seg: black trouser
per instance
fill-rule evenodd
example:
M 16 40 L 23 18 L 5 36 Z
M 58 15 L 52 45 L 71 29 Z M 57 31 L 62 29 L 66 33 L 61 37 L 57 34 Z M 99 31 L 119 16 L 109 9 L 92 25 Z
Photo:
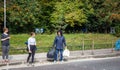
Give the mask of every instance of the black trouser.
M 36 50 L 36 46 L 32 45 L 30 47 L 31 53 L 29 53 L 27 60 L 28 63 L 31 56 L 32 56 L 31 63 L 35 62 L 34 61 L 35 52 Z

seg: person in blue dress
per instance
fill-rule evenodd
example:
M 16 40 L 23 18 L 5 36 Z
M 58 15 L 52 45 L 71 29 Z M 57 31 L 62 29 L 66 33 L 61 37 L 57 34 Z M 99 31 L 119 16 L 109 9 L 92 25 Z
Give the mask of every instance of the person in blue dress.
M 55 37 L 53 46 L 55 46 L 55 50 L 54 61 L 55 63 L 58 59 L 58 54 L 60 51 L 60 61 L 63 61 L 63 50 L 65 46 L 66 48 L 66 41 L 64 36 L 63 35 L 62 30 L 58 30 L 60 31 L 57 31 L 57 36 Z
M 115 49 L 116 51 L 120 50 L 120 39 L 116 41 L 115 45 Z

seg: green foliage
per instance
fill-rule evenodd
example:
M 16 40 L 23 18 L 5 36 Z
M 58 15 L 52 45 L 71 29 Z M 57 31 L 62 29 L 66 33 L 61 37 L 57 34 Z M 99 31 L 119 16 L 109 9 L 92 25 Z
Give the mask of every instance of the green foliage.
M 119 2 L 120 3 L 118 0 L 91 0 L 91 3 L 93 7 L 95 10 L 95 14 L 89 17 L 88 16 L 88 20 L 91 22 L 87 23 L 87 25 L 88 29 L 92 31 L 97 32 L 108 33 L 110 31 L 110 27 L 114 27 L 115 22 L 114 24 L 113 21 L 119 20 L 117 19 L 119 18 L 114 16 L 113 18 L 113 14 L 116 14 L 116 16 L 120 14 L 117 13 L 119 13 L 119 9 L 117 8 L 120 8 L 119 4 L 120 6 Z
M 1 0 L 0 3 L 0 34 L 2 30 L 2 27 L 1 27 L 3 23 L 4 19 L 3 16 L 4 18 L 4 13 L 3 15 L 4 11 L 4 10 L 3 6 L 4 8 L 3 4 L 4 4 Z
M 55 11 L 52 13 L 51 18 L 51 22 L 54 23 L 55 27 L 59 28 L 58 29 L 62 28 L 65 29 L 67 25 L 73 26 L 76 25 L 81 26 L 83 24 L 87 23 L 88 21 L 87 17 L 94 13 L 94 9 L 93 9 L 91 4 L 87 3 L 90 1 L 86 2 L 76 0 L 72 1 L 66 0 L 68 1 L 64 1 L 58 2 L 55 4 Z
M 119 0 L 7 0 L 7 27 L 9 27 L 11 33 L 24 33 L 32 31 L 34 31 L 35 28 L 44 28 L 45 32 L 50 33 L 51 33 L 59 29 L 68 30 L 79 29 L 78 32 L 80 32 L 81 28 L 79 27 L 85 27 L 87 28 L 89 32 L 97 32 L 106 33 L 110 31 L 110 27 L 115 27 L 119 24 L 115 25 L 115 23 L 120 23 L 120 14 L 119 7 L 120 9 L 120 4 Z M 2 30 L 2 28 L 4 20 L 4 14 L 3 16 L 4 10 L 4 5 L 3 1 L 0 1 L 0 30 Z M 70 29 L 71 28 L 73 29 Z
M 115 27 L 115 33 L 116 31 L 115 36 L 120 37 L 120 23 L 118 22 L 119 23 L 115 22 L 114 21 Z
M 9 9 L 9 15 L 10 13 L 9 18 L 9 22 L 10 20 L 8 27 L 9 25 L 12 31 L 14 30 L 12 29 L 16 29 L 15 31 L 16 33 L 16 30 L 19 30 L 21 33 L 22 31 L 25 32 L 23 30 L 29 31 L 33 31 L 33 30 L 36 26 L 40 24 L 38 17 L 39 18 L 40 18 L 41 8 L 41 7 L 37 1 L 31 0 L 12 0 L 12 2 L 8 5 L 10 6 Z

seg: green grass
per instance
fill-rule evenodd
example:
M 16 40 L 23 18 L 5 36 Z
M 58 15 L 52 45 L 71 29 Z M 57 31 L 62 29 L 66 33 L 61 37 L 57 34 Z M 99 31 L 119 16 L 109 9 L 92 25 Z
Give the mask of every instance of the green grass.
M 94 39 L 95 49 L 111 48 L 112 46 L 112 42 L 115 43 L 115 42 L 118 38 L 110 34 L 90 34 L 92 33 L 86 34 L 82 34 L 82 33 L 80 34 L 64 34 L 64 36 L 65 36 L 68 48 L 72 51 L 75 50 L 82 50 L 82 46 L 83 42 L 84 39 L 85 49 L 85 50 L 92 49 L 92 44 Z M 15 49 L 18 48 L 26 48 L 26 45 L 24 44 L 26 40 L 30 37 L 29 36 L 28 34 L 17 34 L 15 35 L 11 35 L 10 46 L 11 46 L 10 50 L 10 54 L 21 54 L 26 53 L 26 51 L 18 50 Z M 56 34 L 49 35 L 45 34 L 41 35 L 42 34 L 37 34 L 36 36 L 37 44 L 37 48 L 38 48 L 37 52 L 47 52 L 50 48 L 51 47 L 52 47 L 53 42 L 56 35 Z

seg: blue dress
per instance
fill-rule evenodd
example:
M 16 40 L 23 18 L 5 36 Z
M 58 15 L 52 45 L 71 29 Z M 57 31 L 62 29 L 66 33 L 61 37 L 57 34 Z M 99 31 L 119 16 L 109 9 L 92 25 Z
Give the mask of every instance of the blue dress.
M 116 41 L 115 46 L 115 50 L 120 50 L 120 39 Z

